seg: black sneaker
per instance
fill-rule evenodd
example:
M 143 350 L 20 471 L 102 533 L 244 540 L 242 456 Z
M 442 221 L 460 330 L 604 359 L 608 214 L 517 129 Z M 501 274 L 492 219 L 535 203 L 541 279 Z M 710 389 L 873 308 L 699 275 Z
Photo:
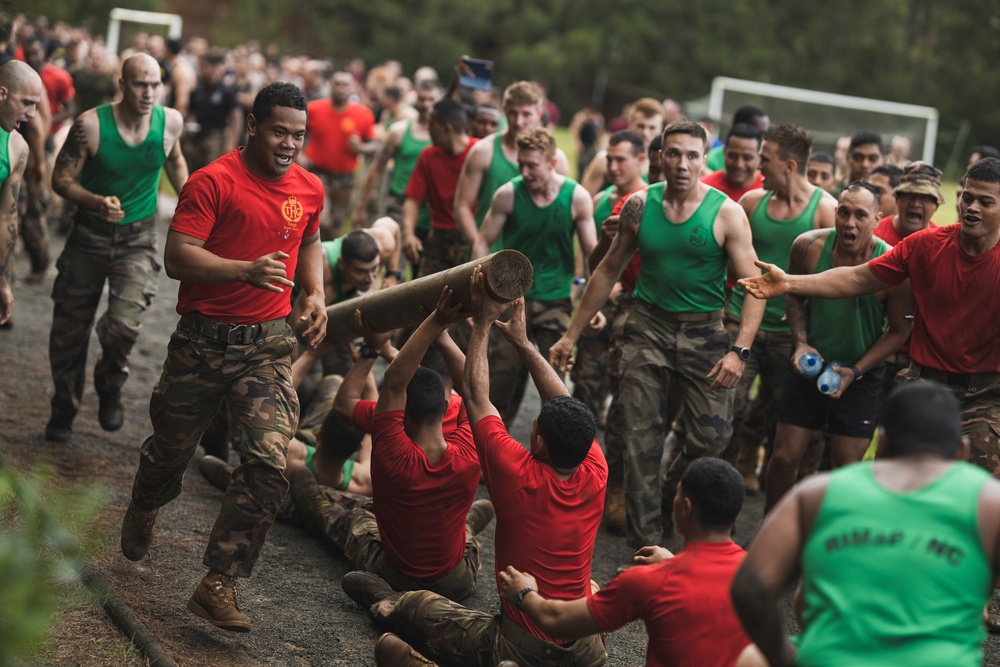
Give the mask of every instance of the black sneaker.
M 48 422 L 45 429 L 44 440 L 51 442 L 64 443 L 70 440 L 72 433 L 71 423 L 62 422 L 52 417 Z

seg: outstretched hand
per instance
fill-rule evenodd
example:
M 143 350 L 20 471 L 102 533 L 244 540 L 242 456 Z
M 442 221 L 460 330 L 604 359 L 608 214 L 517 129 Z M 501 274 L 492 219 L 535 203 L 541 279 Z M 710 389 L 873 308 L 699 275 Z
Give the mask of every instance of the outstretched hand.
M 511 304 L 498 302 L 490 296 L 486 289 L 485 278 L 481 266 L 475 266 L 471 278 L 472 316 L 474 325 L 492 325 L 496 320 Z
M 740 279 L 738 283 L 747 293 L 758 299 L 768 299 L 787 294 L 789 290 L 787 275 L 780 267 L 755 260 L 755 265 L 764 271 L 763 275 Z
M 515 301 L 513 314 L 508 322 L 495 321 L 494 326 L 499 329 L 506 339 L 509 342 L 516 347 L 522 347 L 529 344 L 529 341 L 526 330 L 526 310 L 524 297 L 522 296 Z

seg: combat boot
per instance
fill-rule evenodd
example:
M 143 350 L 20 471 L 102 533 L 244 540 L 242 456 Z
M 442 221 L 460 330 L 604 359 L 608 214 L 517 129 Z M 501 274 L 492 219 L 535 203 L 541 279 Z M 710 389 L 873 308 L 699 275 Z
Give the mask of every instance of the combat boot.
M 146 555 L 153 539 L 155 521 L 158 510 L 144 511 L 138 509 L 131 502 L 124 516 L 121 532 L 121 551 L 126 558 L 133 561 L 139 561 Z
M 187 604 L 188 610 L 194 614 L 225 630 L 239 632 L 249 632 L 252 628 L 252 621 L 239 609 L 236 588 L 236 577 L 224 575 L 214 571 L 210 571 L 201 581 Z

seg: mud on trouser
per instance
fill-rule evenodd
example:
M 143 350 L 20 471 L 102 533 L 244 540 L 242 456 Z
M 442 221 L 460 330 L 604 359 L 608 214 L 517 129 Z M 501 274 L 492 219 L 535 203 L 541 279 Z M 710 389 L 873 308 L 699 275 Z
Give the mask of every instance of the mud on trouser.
M 132 501 L 139 509 L 150 510 L 164 505 L 180 494 L 183 475 L 205 429 L 219 408 L 227 410 L 229 423 L 236 428 L 235 446 L 239 449 L 242 464 L 235 469 L 210 537 L 203 562 L 208 567 L 229 576 L 249 576 L 288 486 L 283 476 L 288 442 L 295 430 L 298 417 L 298 400 L 292 384 L 289 356 L 296 340 L 284 319 L 241 328 L 233 344 L 213 338 L 213 327 L 229 328 L 192 312 L 183 316 L 169 342 L 166 361 L 149 403 L 153 434 L 141 445 L 139 466 L 132 489 Z
M 721 455 L 732 435 L 733 389 L 709 390 L 712 380 L 705 377 L 729 349 L 729 339 L 720 318 L 704 321 L 677 321 L 688 314 L 673 315 L 638 300 L 624 325 L 622 356 L 619 371 L 622 414 L 625 431 L 625 476 L 627 543 L 634 548 L 672 538 L 673 523 L 669 507 L 663 509 L 661 522 L 661 501 L 663 497 L 673 497 L 678 483 L 688 465 L 699 457 Z M 668 414 L 667 399 L 672 383 L 678 384 L 683 396 L 685 444 L 664 477 L 661 492 L 660 467 L 665 437 L 672 417 Z
M 600 309 L 608 321 L 600 331 L 586 327 L 577 342 L 573 367 L 570 375 L 574 385 L 573 396 L 583 402 L 597 417 L 602 410 L 609 391 L 608 359 L 611 342 L 612 321 L 618 309 L 616 302 L 609 302 Z
M 79 408 L 84 388 L 87 354 L 91 330 L 104 287 L 108 283 L 108 307 L 95 326 L 103 350 L 94 371 L 95 386 L 100 393 L 119 391 L 128 377 L 127 358 L 140 332 L 142 314 L 155 298 L 159 269 L 152 217 L 124 225 L 113 225 L 79 212 L 57 263 L 58 275 L 53 286 L 53 320 L 49 344 L 50 365 L 55 389 L 51 403 L 53 418 L 64 423 L 71 422 Z
M 432 228 L 423 245 L 418 277 L 424 277 L 468 262 L 470 246 L 458 229 L 451 230 Z

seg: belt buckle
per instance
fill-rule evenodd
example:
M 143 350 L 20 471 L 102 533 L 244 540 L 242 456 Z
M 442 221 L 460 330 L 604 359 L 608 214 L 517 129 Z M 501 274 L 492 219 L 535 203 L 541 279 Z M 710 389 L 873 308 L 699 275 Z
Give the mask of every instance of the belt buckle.
M 250 328 L 248 325 L 237 325 L 232 327 L 231 327 L 227 333 L 226 340 L 227 344 L 233 345 L 236 344 L 245 344 L 244 335 Z

